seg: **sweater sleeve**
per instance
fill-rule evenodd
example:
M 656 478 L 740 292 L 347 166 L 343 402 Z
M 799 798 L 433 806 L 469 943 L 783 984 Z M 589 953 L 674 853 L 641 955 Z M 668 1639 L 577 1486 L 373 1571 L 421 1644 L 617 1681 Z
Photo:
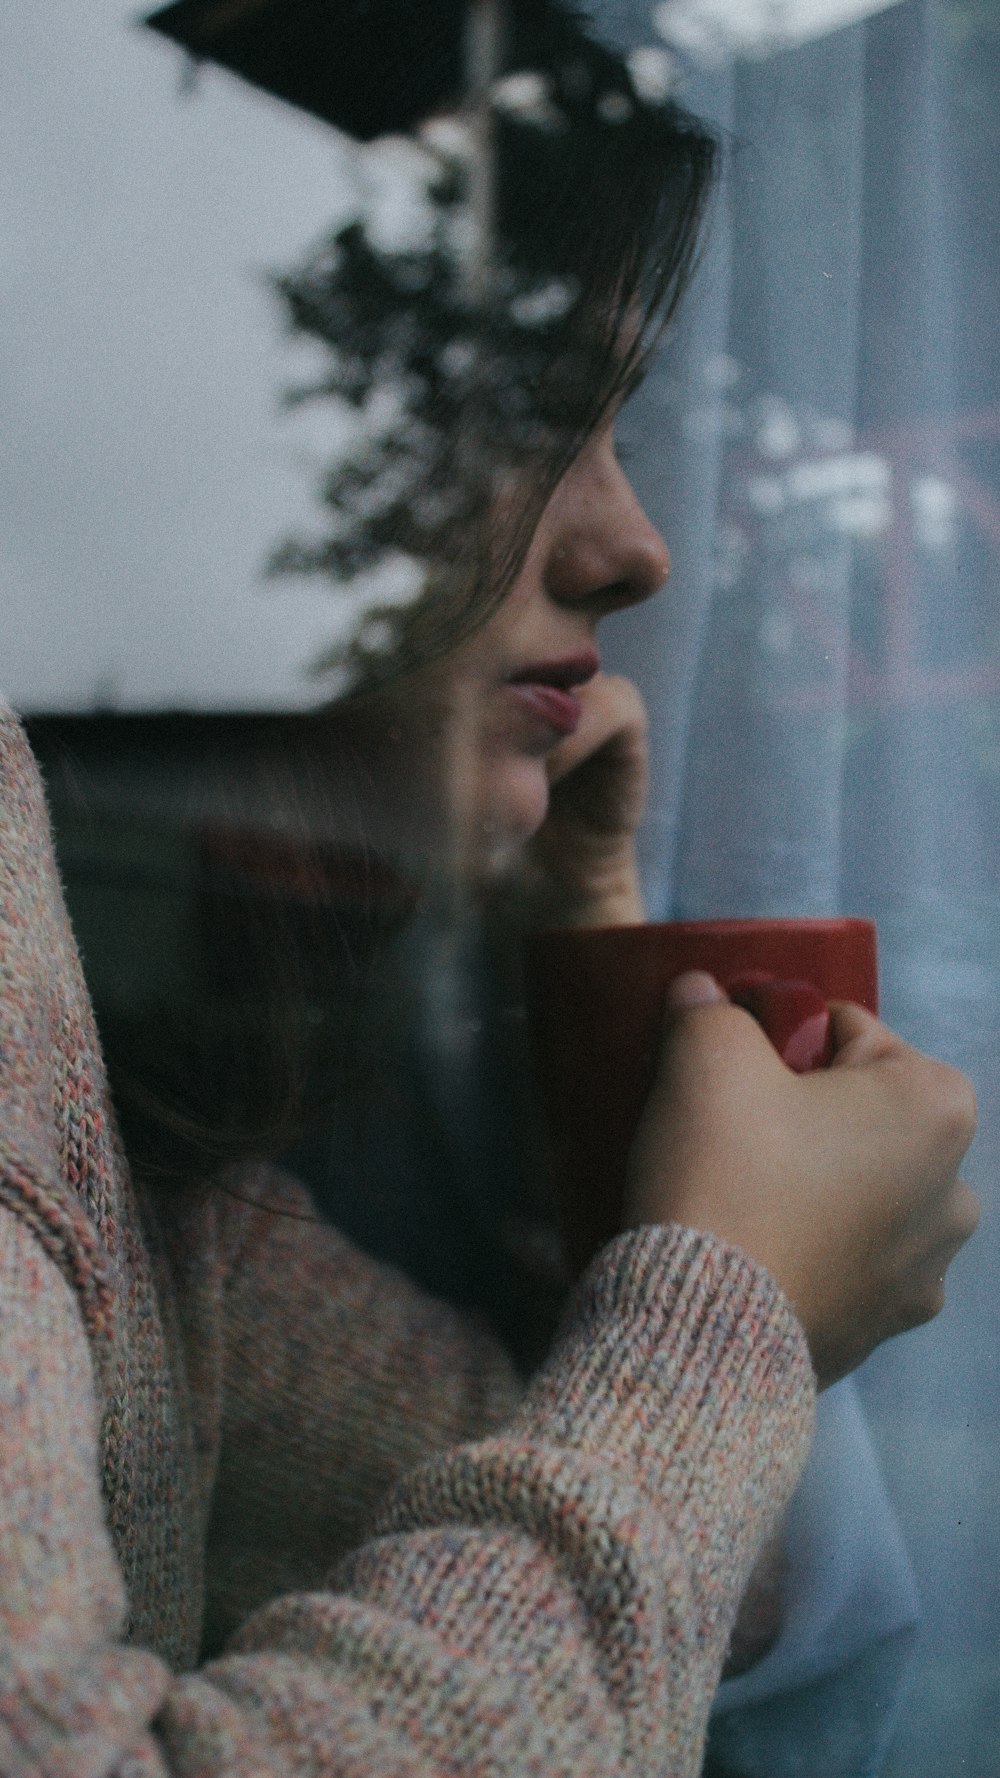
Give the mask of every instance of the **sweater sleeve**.
M 214 1651 L 251 1610 L 277 1594 L 321 1586 L 335 1561 L 362 1538 L 394 1482 L 434 1452 L 484 1436 L 512 1416 L 523 1390 L 500 1343 L 477 1321 L 428 1296 L 398 1270 L 370 1259 L 322 1219 L 302 1186 L 271 1167 L 236 1172 L 233 1194 L 219 1194 L 222 1351 L 219 1458 L 208 1539 L 206 1648 Z
M 439 1454 L 404 1480 L 375 1533 L 320 1588 L 276 1598 L 251 1616 L 216 1660 L 178 1679 L 157 1658 L 119 1643 L 123 1592 L 102 1518 L 97 1461 L 97 1417 L 86 1337 L 72 1290 L 27 1229 L 0 1212 L 0 1350 L 6 1474 L 0 1496 L 0 1698 L 0 1768 L 7 1778 L 334 1778 L 487 1778 L 695 1775 L 729 1624 L 756 1548 L 798 1476 L 811 1426 L 813 1382 L 801 1329 L 770 1279 L 735 1250 L 684 1229 L 649 1230 L 623 1237 L 596 1261 L 579 1291 L 557 1350 L 501 1433 Z
M 0 1208 L 0 1770 L 6 1778 L 112 1778 L 124 1748 L 132 1751 L 135 1775 L 164 1771 L 148 1727 L 166 1695 L 170 1675 L 157 1657 L 118 1643 L 125 1612 L 125 1591 L 105 1524 L 99 1483 L 98 1418 L 90 1351 L 77 1299 L 62 1273 L 18 1214 Z

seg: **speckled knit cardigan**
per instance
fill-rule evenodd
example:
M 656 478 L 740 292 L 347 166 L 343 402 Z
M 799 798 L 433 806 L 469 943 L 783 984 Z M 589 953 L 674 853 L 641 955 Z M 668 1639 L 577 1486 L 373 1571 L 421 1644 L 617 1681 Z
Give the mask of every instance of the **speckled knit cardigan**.
M 192 1190 L 154 1217 L 136 1200 L 114 1136 L 88 1003 L 60 896 L 38 777 L 19 725 L 0 717 L 0 1765 L 1 1778 L 289 1778 L 289 1774 L 345 1778 L 561 1778 L 693 1774 L 738 1597 L 759 1545 L 798 1477 L 811 1429 L 814 1384 L 801 1328 L 770 1278 L 734 1249 L 676 1226 L 623 1236 L 600 1257 L 579 1289 L 556 1350 L 523 1397 L 493 1343 L 319 1225 L 297 1186 L 263 1172 L 240 1177 L 239 1195 Z

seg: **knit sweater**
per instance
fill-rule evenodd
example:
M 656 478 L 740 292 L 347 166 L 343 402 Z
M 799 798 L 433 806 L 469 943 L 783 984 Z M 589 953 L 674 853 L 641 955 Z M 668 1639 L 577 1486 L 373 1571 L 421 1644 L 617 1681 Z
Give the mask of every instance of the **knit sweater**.
M 358 1253 L 321 1222 L 295 1183 L 261 1168 L 146 1205 L 131 1184 L 111 1116 L 93 1022 L 58 884 L 39 779 L 20 727 L 0 711 L 0 1773 L 5 1778 L 441 1778 L 599 1778 L 694 1775 L 737 1601 L 760 1545 L 796 1482 L 809 1440 L 815 1389 L 803 1332 L 777 1285 L 739 1250 L 677 1225 L 633 1232 L 612 1243 L 581 1281 L 551 1357 L 523 1393 L 491 1338 Z

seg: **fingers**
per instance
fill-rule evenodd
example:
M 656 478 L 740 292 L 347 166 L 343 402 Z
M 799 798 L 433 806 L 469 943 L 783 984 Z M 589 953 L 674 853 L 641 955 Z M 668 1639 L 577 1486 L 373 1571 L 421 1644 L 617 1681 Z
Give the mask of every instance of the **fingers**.
M 690 971 L 676 978 L 666 993 L 657 1067 L 653 1079 L 651 1102 L 681 1093 L 694 1127 L 703 1118 L 706 1133 L 712 1129 L 720 1093 L 741 1098 L 765 1080 L 773 1088 L 788 1072 L 763 1029 L 749 1013 L 731 1003 L 713 976 L 701 971 Z
M 716 1068 L 724 1073 L 763 1070 L 765 1075 L 786 1075 L 789 1071 L 760 1021 L 742 1007 L 733 1003 L 717 980 L 708 972 L 692 969 L 673 979 L 665 994 L 660 1056 L 662 1069 L 669 1075 L 679 1066 L 704 1074 L 707 1083 Z
M 830 1002 L 833 1055 L 831 1067 L 867 1066 L 906 1047 L 901 1039 L 876 1017 L 858 1005 L 846 1002 Z
M 959 1070 L 921 1054 L 865 1009 L 851 1003 L 837 1002 L 830 1005 L 834 1053 L 830 1069 L 867 1068 L 886 1063 L 893 1064 L 910 1100 L 932 1115 L 938 1151 L 957 1168 L 974 1138 L 977 1121 L 976 1095 L 971 1083 Z M 665 1003 L 668 1020 L 675 1020 L 686 1012 L 714 1005 L 729 1007 L 728 998 L 718 982 L 704 971 L 690 971 L 675 979 L 668 991 Z M 733 1007 L 730 1019 L 748 1018 Z
M 579 689 L 581 719 L 575 732 L 545 757 L 550 792 L 547 814 L 525 854 L 529 870 L 535 873 L 537 903 L 548 902 L 547 923 L 584 925 L 637 923 L 645 917 L 635 840 L 645 809 L 648 770 L 645 710 L 638 690 L 626 679 L 599 674 Z
M 577 689 L 576 695 L 583 711 L 578 728 L 548 755 L 547 766 L 550 785 L 554 786 L 586 760 L 613 742 L 629 752 L 635 752 L 644 759 L 648 721 L 642 696 L 635 685 L 623 676 L 598 673 L 594 678 Z
M 830 1006 L 834 1055 L 830 1066 L 836 1068 L 869 1066 L 883 1060 L 893 1060 L 914 1067 L 920 1066 L 927 1071 L 928 1082 L 933 1081 L 933 1095 L 937 1104 L 945 1109 L 957 1136 L 964 1136 L 966 1147 L 971 1140 L 976 1126 L 976 1104 L 974 1091 L 968 1079 L 957 1070 L 930 1058 L 914 1048 L 877 1018 L 859 1006 L 844 1002 L 833 1002 Z
M 975 1233 L 980 1221 L 981 1207 L 977 1196 L 964 1180 L 959 1179 L 957 1183 L 953 1213 L 955 1228 L 955 1244 L 946 1264 Z
M 958 1172 L 975 1127 L 975 1096 L 962 1074 L 919 1053 L 862 1008 L 841 1003 L 832 1008 L 836 1057 L 831 1067 L 800 1076 L 789 1071 L 751 1015 L 728 1001 L 716 980 L 702 971 L 677 977 L 666 996 L 663 1041 L 656 1076 L 630 1153 L 626 1222 L 674 1220 L 716 1234 L 759 1261 L 785 1290 L 805 1329 L 817 1375 L 824 1386 L 853 1368 L 881 1341 L 932 1319 L 943 1305 L 946 1269 L 976 1228 L 980 1207 Z
M 934 1237 L 927 1236 L 926 1258 L 915 1268 L 909 1293 L 898 1300 L 889 1332 L 895 1335 L 926 1324 L 938 1316 L 946 1304 L 945 1282 L 947 1270 L 962 1248 L 975 1232 L 979 1222 L 980 1208 L 976 1195 L 962 1179 L 954 1179 L 950 1189 L 942 1192 L 938 1208 L 937 1228 Z
M 939 1180 L 956 1175 L 973 1139 L 977 1123 L 976 1091 L 964 1073 L 911 1047 L 879 1021 L 858 1007 L 839 1005 L 832 1008 L 835 1051 L 831 1070 L 870 1069 L 878 1071 L 892 1094 L 895 1122 L 936 1158 Z M 970 1236 L 978 1222 L 978 1202 L 965 1186 L 955 1214 L 958 1239 L 949 1259 Z
M 939 1282 L 943 1281 L 944 1273 L 956 1255 L 976 1231 L 980 1217 L 980 1205 L 977 1196 L 962 1177 L 954 1176 L 950 1185 L 942 1189 L 938 1206 L 937 1245 L 931 1259 L 931 1268 Z
M 834 1058 L 831 1066 L 863 1066 L 908 1049 L 904 1041 L 866 1010 L 852 1003 L 834 1002 L 830 1006 Z M 701 970 L 691 970 L 674 979 L 668 990 L 664 1005 L 668 1014 L 680 1014 L 689 1009 L 711 1004 L 730 1004 L 726 993 L 713 976 Z
M 959 1158 L 963 1156 L 973 1140 L 977 1126 L 978 1112 L 975 1090 L 966 1076 L 959 1071 L 944 1064 L 931 1062 L 930 1066 L 937 1072 L 942 1100 L 942 1114 L 948 1135 Z
M 677 977 L 670 983 L 665 1000 L 665 1009 L 668 1014 L 677 1014 L 701 1006 L 726 1003 L 727 997 L 718 982 L 706 971 L 690 970 Z

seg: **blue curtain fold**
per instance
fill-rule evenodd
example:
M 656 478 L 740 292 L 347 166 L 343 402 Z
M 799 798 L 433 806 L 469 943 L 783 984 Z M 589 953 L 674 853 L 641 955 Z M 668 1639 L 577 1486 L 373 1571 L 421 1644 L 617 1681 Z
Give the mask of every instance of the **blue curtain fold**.
M 879 922 L 884 1016 L 910 1041 L 968 1071 L 980 1096 L 980 1130 L 967 1169 L 986 1210 L 979 1235 L 952 1269 L 948 1308 L 936 1324 L 880 1350 L 857 1380 L 870 1429 L 841 1423 L 841 1440 L 874 1441 L 888 1489 L 884 1537 L 898 1514 L 922 1604 L 915 1647 L 887 1681 L 878 1607 L 873 1602 L 867 1673 L 857 1649 L 814 1697 L 812 1732 L 800 1688 L 771 1710 L 767 1730 L 728 1722 L 724 1752 L 748 1771 L 940 1777 L 997 1770 L 1000 1622 L 1000 1445 L 997 1372 L 998 1027 L 1000 771 L 1000 377 L 994 316 L 1000 253 L 995 175 L 1000 89 L 1000 23 L 973 0 L 904 0 L 854 25 L 760 57 L 720 56 L 711 67 L 688 63 L 681 95 L 723 132 L 727 163 L 704 262 L 676 335 L 624 424 L 631 474 L 673 551 L 673 579 L 661 599 L 620 619 L 610 663 L 636 677 L 651 704 L 654 797 L 643 856 L 653 912 L 663 917 L 851 912 Z M 649 14 L 606 0 L 597 17 L 618 40 L 650 39 Z M 833 1542 L 852 1488 L 847 1464 L 842 1499 L 827 1498 Z M 896 1603 L 901 1609 L 908 1581 L 898 1566 Z

